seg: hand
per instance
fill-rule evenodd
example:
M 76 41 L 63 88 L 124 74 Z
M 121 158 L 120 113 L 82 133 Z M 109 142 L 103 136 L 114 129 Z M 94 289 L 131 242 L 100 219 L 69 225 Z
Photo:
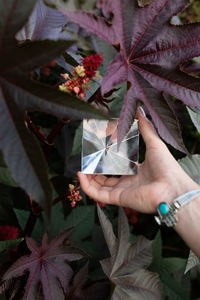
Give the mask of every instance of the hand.
M 170 204 L 176 197 L 190 190 L 200 188 L 183 170 L 170 153 L 168 149 L 158 136 L 150 121 L 144 116 L 140 109 L 138 109 L 137 115 L 139 122 L 139 128 L 146 145 L 146 150 L 145 161 L 138 165 L 138 175 L 122 176 L 119 178 L 112 177 L 108 178 L 102 175 L 86 175 L 78 172 L 81 188 L 86 194 L 95 200 L 104 203 L 117 205 L 130 208 L 145 213 L 155 213 L 158 205 L 162 202 L 166 202 Z

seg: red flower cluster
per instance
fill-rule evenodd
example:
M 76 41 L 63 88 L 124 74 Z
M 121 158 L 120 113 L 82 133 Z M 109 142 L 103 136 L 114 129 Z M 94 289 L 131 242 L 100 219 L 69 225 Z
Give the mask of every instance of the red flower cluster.
M 9 226 L 0 226 L 0 241 L 10 240 L 13 239 L 17 239 L 19 235 L 18 228 L 13 227 Z
M 90 55 L 90 56 L 83 59 L 82 60 L 83 66 L 79 65 L 75 67 L 73 72 L 71 73 L 73 77 L 74 78 L 70 79 L 68 74 L 61 74 L 61 75 L 66 81 L 65 83 L 59 86 L 59 88 L 61 91 L 77 95 L 82 99 L 84 99 L 86 95 L 85 90 L 90 89 L 89 83 L 94 76 L 98 77 L 98 73 L 97 71 L 99 67 L 103 60 L 102 56 L 100 54 L 96 54 L 94 55 Z
M 92 79 L 93 76 L 95 76 L 95 74 L 101 64 L 103 60 L 102 56 L 99 54 L 94 54 L 96 55 L 91 55 L 83 59 L 82 60 L 83 66 L 85 70 L 86 76 L 87 78 Z
M 129 224 L 134 224 L 138 223 L 138 218 L 139 212 L 136 211 L 132 209 L 126 208 L 124 210 L 127 216 Z
M 84 83 L 85 83 L 83 78 L 79 77 L 76 77 L 72 78 L 73 79 L 67 81 L 64 85 L 66 88 L 68 92 L 73 94 L 74 93 L 80 97 L 82 99 L 84 99 L 86 95 L 84 90 L 82 86 L 83 84 Z
M 68 191 L 70 192 L 70 195 L 66 197 L 71 201 L 71 206 L 74 207 L 75 207 L 77 201 L 78 201 L 82 200 L 82 196 L 80 195 L 79 191 L 74 185 L 70 184 L 69 183 L 69 187 Z

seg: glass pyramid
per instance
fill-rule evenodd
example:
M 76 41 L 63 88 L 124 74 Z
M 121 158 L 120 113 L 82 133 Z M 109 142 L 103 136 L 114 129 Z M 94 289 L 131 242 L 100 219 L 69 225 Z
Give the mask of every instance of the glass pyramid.
M 138 122 L 139 121 L 135 120 L 128 133 L 125 137 L 120 146 L 117 152 L 117 137 L 118 123 L 119 119 L 105 120 L 98 120 L 92 119 L 88 120 L 84 119 L 83 122 L 82 152 L 82 164 L 81 171 L 86 174 L 94 174 L 117 175 L 132 175 L 137 173 L 138 151 L 139 141 L 139 137 Z

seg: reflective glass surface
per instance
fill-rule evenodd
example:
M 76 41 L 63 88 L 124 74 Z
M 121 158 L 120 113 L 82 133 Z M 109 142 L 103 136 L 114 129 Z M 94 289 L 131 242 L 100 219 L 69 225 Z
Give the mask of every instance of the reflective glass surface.
M 138 151 L 139 141 L 138 121 L 135 120 L 128 133 L 123 140 L 117 152 L 117 137 L 118 123 L 119 119 L 113 119 L 109 121 L 105 120 L 98 120 L 92 119 L 88 120 L 84 119 L 83 124 L 82 152 L 82 166 L 81 171 L 86 174 L 94 174 L 117 175 L 126 175 L 137 174 Z

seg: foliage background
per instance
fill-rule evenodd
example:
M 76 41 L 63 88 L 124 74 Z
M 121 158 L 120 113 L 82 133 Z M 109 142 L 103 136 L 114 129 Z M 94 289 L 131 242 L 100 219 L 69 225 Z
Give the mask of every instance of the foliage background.
M 82 104 L 77 102 L 73 108 L 78 107 L 77 112 L 73 112 L 75 120 L 67 123 L 61 120 L 62 116 L 49 111 L 44 113 L 43 108 L 36 112 L 29 112 L 28 116 L 38 130 L 48 137 L 51 132 L 57 132 L 50 142 L 45 144 L 43 139 L 39 140 L 40 146 L 45 152 L 48 157 L 48 176 L 51 182 L 51 187 L 55 204 L 52 209 L 51 224 L 45 213 L 38 214 L 38 206 L 33 206 L 27 193 L 19 187 L 11 175 L 2 153 L 0 155 L 0 229 L 6 226 L 18 228 L 20 234 L 16 240 L 0 241 L 0 261 L 1 273 L 4 277 L 7 269 L 21 256 L 29 253 L 24 239 L 27 235 L 41 244 L 44 232 L 48 233 L 49 240 L 53 240 L 56 236 L 67 229 L 72 228 L 65 242 L 65 246 L 77 247 L 87 253 L 89 257 L 70 262 L 70 266 L 75 274 L 69 283 L 70 291 L 65 295 L 66 299 L 96 299 L 98 293 L 100 299 L 111 299 L 114 288 L 118 283 L 116 278 L 112 278 L 100 261 L 109 256 L 109 245 L 105 233 L 107 229 L 100 226 L 95 203 L 81 192 L 83 199 L 74 209 L 70 206 L 68 185 L 72 183 L 80 166 L 81 138 L 81 121 L 77 121 Z M 130 238 L 133 243 L 138 236 L 143 236 L 145 246 L 147 244 L 146 239 L 152 240 L 152 246 L 148 245 L 152 250 L 152 261 L 147 258 L 148 264 L 143 267 L 143 261 L 139 259 L 140 269 L 147 269 L 158 274 L 161 281 L 162 291 L 162 299 L 200 299 L 200 281 L 198 260 L 190 254 L 188 269 L 193 265 L 195 266 L 184 275 L 188 257 L 189 250 L 182 240 L 172 229 L 158 228 L 151 215 L 137 214 L 134 222 L 129 219 Z M 61 36 L 66 34 L 68 39 L 73 39 L 75 42 L 66 60 L 62 58 L 56 60 L 57 64 L 52 67 L 48 67 L 50 71 L 47 77 L 43 68 L 31 74 L 37 81 L 46 85 L 46 90 L 50 89 L 50 85 L 57 88 L 61 80 L 60 74 L 66 71 L 70 72 L 74 61 L 99 51 L 105 53 L 104 62 L 99 71 L 103 76 L 107 66 L 115 52 L 110 46 L 83 31 L 68 24 Z M 200 163 L 199 120 L 198 110 L 188 111 L 185 106 L 178 99 L 173 99 L 178 105 L 177 115 L 182 125 L 183 140 L 190 154 L 195 155 L 187 158 L 180 152 L 169 146 L 170 150 L 177 159 L 183 159 L 179 162 L 200 184 L 200 172 L 198 167 Z M 22 299 L 26 285 L 27 273 L 20 278 L 20 283 L 17 279 L 9 281 L 5 276 L 0 285 L 1 299 Z M 200 21 L 200 4 L 198 0 L 193 0 L 190 5 L 179 17 L 183 23 Z M 118 223 L 122 222 L 127 226 L 122 213 L 118 219 L 118 208 L 106 206 L 104 210 L 111 222 L 115 234 L 119 236 Z M 125 93 L 125 88 L 123 84 L 112 95 L 116 100 L 109 105 L 112 112 L 118 116 L 120 111 Z M 67 1 L 62 5 L 67 5 L 71 8 L 93 8 L 96 1 Z M 81 116 L 98 117 L 106 117 L 95 110 L 83 107 Z M 86 100 L 91 99 L 95 102 L 92 97 L 100 84 L 92 81 L 92 88 L 88 92 Z M 144 160 L 145 147 L 143 141 L 140 141 L 140 161 Z M 135 299 L 151 299 L 146 296 L 138 293 Z M 196 77 L 200 74 L 197 61 Z M 99 209 L 101 223 L 104 216 Z M 77 284 L 84 276 L 85 282 Z M 111 225 L 106 218 L 107 226 L 111 229 Z M 141 245 L 137 239 L 137 244 L 140 250 Z M 88 275 L 86 264 L 89 260 Z M 189 117 L 193 114 L 193 124 Z M 45 51 L 52 46 L 46 45 Z M 70 101 L 78 101 L 75 97 Z M 32 127 L 32 135 L 36 131 Z M 51 55 L 45 63 L 51 60 Z M 152 282 L 150 289 L 155 286 Z M 23 31 L 20 38 L 23 39 Z M 138 272 L 135 278 L 139 278 Z M 146 282 L 150 282 L 149 276 Z M 160 299 L 158 296 L 152 299 Z M 124 245 L 122 253 L 126 247 Z M 41 298 L 41 288 L 39 292 Z

